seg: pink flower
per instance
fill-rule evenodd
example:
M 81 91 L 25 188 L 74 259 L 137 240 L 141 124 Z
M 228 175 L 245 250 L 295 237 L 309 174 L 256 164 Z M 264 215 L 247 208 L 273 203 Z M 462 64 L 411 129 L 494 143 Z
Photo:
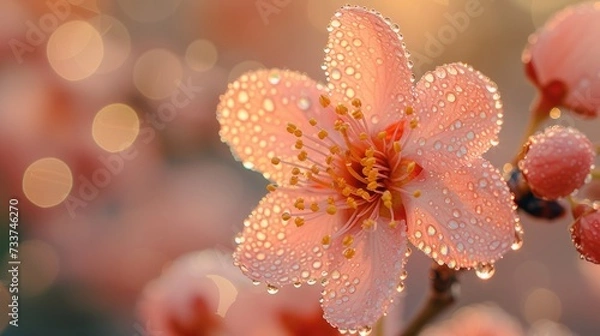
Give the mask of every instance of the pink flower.
M 268 187 L 270 191 L 245 222 L 245 229 L 237 239 L 236 262 L 249 278 L 265 282 L 272 288 L 284 285 L 321 282 L 324 286 L 322 302 L 325 319 L 340 329 L 367 330 L 384 314 L 403 286 L 408 240 L 439 263 L 458 268 L 496 262 L 509 249 L 514 239 L 517 220 L 510 192 L 496 169 L 480 156 L 496 143 L 502 116 L 502 105 L 495 84 L 471 67 L 459 63 L 442 66 L 427 74 L 414 86 L 410 63 L 398 27 L 377 12 L 347 5 L 336 13 L 330 23 L 324 68 L 328 77 L 328 85 L 321 85 L 299 73 L 279 69 L 257 71 L 240 76 L 222 97 L 218 110 L 222 138 L 247 167 L 257 170 L 275 184 Z
M 556 199 L 568 195 L 585 184 L 586 177 L 590 174 L 595 156 L 594 146 L 584 134 L 573 128 L 565 128 L 561 126 L 547 127 L 544 132 L 531 136 L 526 147 L 526 155 L 519 165 L 530 187 L 535 194 L 546 199 Z
M 303 336 L 308 335 L 331 336 L 339 335 L 338 331 L 330 326 L 321 316 L 317 300 L 319 294 L 317 288 L 307 287 L 297 291 L 293 289 L 285 290 L 279 296 L 267 296 L 247 279 L 233 263 L 230 254 L 212 250 L 206 250 L 186 255 L 178 259 L 158 278 L 147 285 L 139 302 L 139 313 L 145 329 L 150 336 L 224 335 L 237 336 Z M 260 314 L 256 314 L 256 307 L 260 307 Z
M 600 35 L 600 2 L 594 3 L 590 2 L 575 6 L 569 7 L 558 13 L 551 19 L 537 32 L 531 36 L 522 57 L 528 77 L 541 92 L 542 100 L 551 107 L 556 106 L 564 106 L 583 116 L 592 117 L 598 116 L 600 109 L 600 49 L 597 45 L 597 41 Z
M 450 319 L 424 330 L 421 336 L 518 336 L 525 335 L 524 331 L 517 320 L 495 305 L 485 304 L 477 304 L 465 307 L 457 311 Z
M 592 206 L 585 204 L 579 204 L 573 211 L 573 216 L 576 220 L 572 225 L 570 229 L 573 242 L 578 252 L 581 253 L 581 258 L 596 264 L 600 264 L 600 213 L 598 204 Z

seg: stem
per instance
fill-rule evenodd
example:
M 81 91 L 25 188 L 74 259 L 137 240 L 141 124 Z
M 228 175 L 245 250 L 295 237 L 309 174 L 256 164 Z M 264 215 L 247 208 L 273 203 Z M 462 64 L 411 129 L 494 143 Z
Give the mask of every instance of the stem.
M 441 266 L 435 263 L 430 272 L 431 286 L 431 291 L 426 303 L 408 325 L 401 336 L 417 336 L 423 328 L 432 320 L 452 305 L 456 299 L 453 292 L 453 286 L 458 283 L 455 270 L 451 269 L 444 265 Z
M 525 156 L 525 150 L 524 146 L 528 141 L 530 136 L 534 134 L 539 127 L 548 117 L 550 110 L 556 105 L 552 103 L 540 96 L 531 106 L 531 115 L 521 143 L 520 150 L 514 159 L 512 163 L 516 166 L 521 159 Z

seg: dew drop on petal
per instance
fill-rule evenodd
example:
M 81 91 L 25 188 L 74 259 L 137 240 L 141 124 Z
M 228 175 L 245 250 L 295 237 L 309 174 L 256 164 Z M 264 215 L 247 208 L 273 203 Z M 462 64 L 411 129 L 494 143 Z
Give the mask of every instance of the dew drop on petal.
M 306 97 L 302 97 L 297 101 L 297 105 L 300 110 L 304 111 L 308 110 L 311 106 L 311 101 Z
M 300 288 L 302 284 L 301 282 L 294 282 L 293 285 L 295 288 Z
M 367 336 L 371 334 L 372 330 L 372 328 L 368 326 L 365 326 L 358 329 L 358 334 L 361 336 Z
M 273 84 L 274 85 L 278 84 L 280 82 L 281 78 L 280 74 L 277 72 L 273 72 L 269 74 L 268 79 L 269 83 Z
M 398 283 L 396 287 L 396 291 L 399 293 L 400 293 L 405 289 L 405 285 L 402 281 Z
M 480 263 L 475 266 L 476 275 L 483 280 L 487 280 L 491 278 L 494 275 L 495 271 L 494 265 L 489 263 Z
M 511 247 L 511 249 L 515 251 L 520 249 L 523 245 L 523 234 L 522 230 L 517 230 L 519 229 L 515 230 L 515 239 L 512 244 Z
M 261 284 L 261 282 L 257 280 L 252 280 L 252 284 L 256 286 L 257 286 Z
M 450 102 L 455 102 L 456 98 L 456 96 L 452 93 L 448 93 L 446 97 L 449 103 Z
M 339 80 L 341 77 L 341 72 L 337 69 L 332 69 L 331 72 L 330 77 L 335 80 Z
M 269 285 L 271 284 L 267 285 L 267 292 L 270 294 L 277 294 L 279 290 L 279 288 L 273 285 Z

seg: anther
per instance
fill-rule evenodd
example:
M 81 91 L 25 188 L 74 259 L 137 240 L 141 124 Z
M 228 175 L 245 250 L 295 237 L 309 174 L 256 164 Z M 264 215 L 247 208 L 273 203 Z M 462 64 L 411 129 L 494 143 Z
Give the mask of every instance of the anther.
M 274 165 L 278 165 L 281 161 L 278 157 L 274 157 L 272 158 L 271 159 L 271 163 Z
M 287 220 L 291 219 L 291 216 L 289 212 L 284 212 L 281 217 L 283 217 L 281 218 L 285 221 L 289 221 Z
M 266 186 L 266 189 L 270 192 L 272 192 L 276 190 L 276 185 L 272 184 L 270 184 Z
M 367 133 L 363 132 L 362 131 L 359 135 L 359 139 L 362 141 L 366 141 L 368 138 L 368 137 Z
M 421 191 L 419 190 L 417 190 L 413 192 L 413 196 L 416 198 L 417 198 L 421 196 Z
M 298 139 L 295 144 L 295 148 L 298 149 L 302 149 L 303 147 L 303 141 L 300 139 Z
M 302 150 L 298 155 L 299 156 L 297 156 L 300 161 L 305 161 L 308 157 L 308 153 L 306 151 Z
M 293 176 L 294 175 L 299 175 L 301 171 L 300 170 L 298 167 L 294 167 L 291 172 Z
M 402 148 L 401 144 L 397 141 L 393 143 L 393 148 L 396 153 L 399 153 L 402 149 Z
M 393 220 L 391 222 L 390 220 L 389 227 L 393 229 L 394 229 L 398 226 L 399 222 L 400 221 Z
M 357 119 L 361 119 L 365 116 L 364 115 L 360 109 L 359 109 L 357 110 L 356 110 L 352 112 L 352 116 L 353 118 L 359 120 Z
M 299 210 L 303 210 L 305 209 L 304 200 L 303 198 L 299 198 L 295 201 L 294 206 Z
M 336 113 L 340 115 L 346 115 L 348 111 L 348 108 L 342 104 L 338 104 L 336 107 Z
M 417 127 L 418 123 L 419 122 L 415 119 L 412 119 L 410 122 L 410 127 L 411 129 L 415 129 Z
M 354 241 L 354 239 L 352 235 L 346 235 L 342 240 L 342 242 L 343 246 L 347 247 L 351 246 Z
M 297 126 L 291 123 L 288 123 L 286 129 L 289 133 L 293 134 L 295 130 L 296 131 L 297 130 Z
M 351 259 L 355 254 L 355 249 L 351 248 L 348 248 L 343 251 L 344 258 Z
M 318 138 L 322 140 L 326 138 L 328 136 L 328 132 L 325 130 L 323 129 L 319 131 L 317 135 L 318 135 Z
M 374 226 L 375 222 L 373 219 L 369 218 L 363 221 L 361 227 L 366 230 L 369 229 L 370 229 Z
M 331 204 L 327 206 L 326 212 L 330 215 L 335 215 L 337 211 L 337 209 L 335 205 Z
M 409 162 L 406 168 L 407 173 L 410 174 L 413 172 L 416 166 L 416 163 L 414 161 L 410 161 L 412 162 Z
M 329 235 L 327 235 L 323 237 L 321 243 L 325 246 L 329 246 L 331 243 L 331 236 Z
M 386 138 L 387 137 L 387 133 L 386 131 L 382 131 L 378 133 L 377 136 L 380 140 L 382 140 Z
M 348 197 L 346 201 L 347 205 L 356 210 L 358 206 L 356 200 L 352 197 Z
M 317 124 L 317 120 L 313 118 L 309 119 L 309 124 L 312 126 L 316 126 Z
M 303 133 L 302 132 L 300 129 L 295 129 L 297 130 L 294 130 L 293 134 L 297 137 L 301 137 Z
M 405 111 L 405 114 L 408 115 L 412 115 L 414 112 L 414 110 L 412 106 L 408 106 Z
M 291 179 L 289 181 L 290 185 L 297 185 L 299 181 L 299 180 L 298 176 L 294 175 L 293 176 L 289 178 Z
M 352 104 L 353 106 L 358 108 L 362 106 L 361 100 L 359 98 L 355 98 L 352 100 Z
M 299 227 L 303 225 L 304 225 L 305 221 L 303 217 L 296 217 L 294 220 L 295 225 L 298 227 Z
M 319 211 L 319 207 L 317 203 L 312 203 L 310 206 L 311 211 L 315 212 Z
M 324 95 L 320 95 L 319 97 L 319 101 L 322 107 L 327 107 L 329 106 L 331 102 L 329 98 L 330 97 L 328 97 Z

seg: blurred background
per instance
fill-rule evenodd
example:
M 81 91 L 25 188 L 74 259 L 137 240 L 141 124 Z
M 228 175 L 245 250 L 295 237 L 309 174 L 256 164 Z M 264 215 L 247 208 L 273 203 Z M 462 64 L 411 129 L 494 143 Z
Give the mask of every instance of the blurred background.
M 535 90 L 525 79 L 520 57 L 527 38 L 556 10 L 579 1 L 509 0 L 329 1 L 311 0 L 63 0 L 33 1 L 1 0 L 0 5 L 0 193 L 2 222 L 8 223 L 8 200 L 15 197 L 19 202 L 20 312 L 18 329 L 8 325 L 9 273 L 0 272 L 0 329 L 6 335 L 148 335 L 139 314 L 139 301 L 145 287 L 179 256 L 209 248 L 228 254 L 234 246 L 233 237 L 242 227 L 242 221 L 265 193 L 266 181 L 258 174 L 244 169 L 220 140 L 215 113 L 218 100 L 229 82 L 248 70 L 277 67 L 301 71 L 322 82 L 325 78 L 320 67 L 327 38 L 326 25 L 336 9 L 348 2 L 375 8 L 399 24 L 414 61 L 416 77 L 442 63 L 461 61 L 472 65 L 497 82 L 504 99 L 505 119 L 499 145 L 485 155 L 500 169 L 519 149 Z M 525 245 L 496 264 L 496 275 L 484 282 L 470 272 L 463 274 L 461 296 L 455 308 L 472 303 L 494 302 L 533 335 L 600 335 L 600 267 L 582 262 L 569 239 L 570 215 L 552 222 L 524 216 Z M 427 291 L 429 260 L 416 250 L 409 261 L 401 321 L 414 315 Z M 600 141 L 597 121 L 578 120 L 565 110 L 554 114 L 552 123 L 577 126 L 595 142 Z M 0 230 L 0 264 L 8 265 L 8 228 Z M 600 197 L 599 185 L 590 185 L 581 192 Z

